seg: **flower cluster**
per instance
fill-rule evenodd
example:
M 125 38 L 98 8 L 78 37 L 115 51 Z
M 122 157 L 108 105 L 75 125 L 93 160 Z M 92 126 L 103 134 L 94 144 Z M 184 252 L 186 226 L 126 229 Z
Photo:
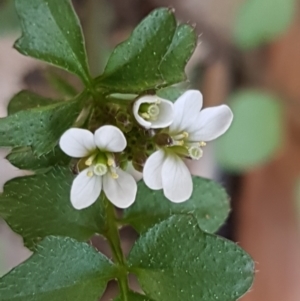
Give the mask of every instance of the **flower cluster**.
M 127 208 L 134 202 L 137 190 L 137 184 L 124 163 L 124 157 L 127 164 L 135 156 L 139 159 L 139 163 L 143 172 L 143 180 L 148 187 L 153 190 L 163 189 L 164 195 L 171 201 L 175 203 L 183 202 L 189 199 L 193 189 L 192 178 L 185 160 L 199 160 L 203 154 L 203 148 L 207 142 L 215 139 L 224 133 L 229 127 L 233 119 L 233 115 L 229 107 L 225 105 L 210 108 L 202 109 L 203 102 L 201 92 L 194 90 L 188 90 L 173 103 L 154 95 L 146 95 L 135 100 L 131 108 L 130 114 L 121 112 L 122 116 L 130 116 L 136 125 L 130 127 L 130 131 L 123 133 L 118 126 L 118 120 L 113 124 L 106 124 L 101 126 L 93 133 L 87 130 L 74 128 L 70 129 L 64 133 L 60 140 L 60 147 L 65 153 L 74 158 L 78 158 L 77 168 L 79 172 L 73 183 L 71 190 L 71 202 L 76 209 L 83 209 L 94 203 L 98 198 L 102 190 L 110 201 L 119 208 Z M 139 144 L 144 144 L 152 147 L 141 148 Z M 128 145 L 128 141 L 135 141 L 135 145 Z M 120 117 L 120 111 L 115 115 Z M 143 133 L 141 139 L 138 137 Z

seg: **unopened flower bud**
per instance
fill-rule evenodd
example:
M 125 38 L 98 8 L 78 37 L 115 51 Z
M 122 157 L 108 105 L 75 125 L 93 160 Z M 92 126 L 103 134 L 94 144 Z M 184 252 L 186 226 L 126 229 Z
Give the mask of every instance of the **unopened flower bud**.
M 129 114 L 123 111 L 119 111 L 116 116 L 116 123 L 119 128 L 124 132 L 126 133 L 131 131 L 133 127 L 133 125 L 131 121 L 130 116 Z
M 154 140 L 157 145 L 161 147 L 166 146 L 172 145 L 173 140 L 172 139 L 169 134 L 165 133 L 160 133 L 156 135 Z
M 142 172 L 143 170 L 143 168 L 148 157 L 145 152 L 138 152 L 133 155 L 132 164 L 134 168 L 138 171 Z

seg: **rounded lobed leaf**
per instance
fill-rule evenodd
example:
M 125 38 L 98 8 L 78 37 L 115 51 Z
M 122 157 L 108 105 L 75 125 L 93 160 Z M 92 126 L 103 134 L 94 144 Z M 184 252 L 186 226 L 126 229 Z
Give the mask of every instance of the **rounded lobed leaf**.
M 14 231 L 23 237 L 25 245 L 31 249 L 33 249 L 36 243 L 45 237 L 51 235 L 68 236 L 76 239 L 80 241 L 86 241 L 93 235 L 102 231 L 105 226 L 102 202 L 99 201 L 92 206 L 82 211 L 78 211 L 72 207 L 70 200 L 70 192 L 74 176 L 68 168 L 62 167 L 55 167 L 47 173 L 41 174 L 35 176 L 16 179 L 9 182 L 4 188 L 4 193 L 0 195 L 0 214 Z
M 150 190 L 141 180 L 138 184 L 138 190 L 135 203 L 124 211 L 123 222 L 131 225 L 139 232 L 144 232 L 151 227 L 175 214 L 192 215 L 197 219 L 198 223 L 202 230 L 213 233 L 219 229 L 226 219 L 230 211 L 228 195 L 224 189 L 218 184 L 210 180 L 198 177 L 193 177 L 193 194 L 189 200 L 180 204 L 175 204 L 169 201 L 164 195 L 162 191 L 156 191 Z
M 168 220 L 156 225 L 141 236 L 134 246 L 129 256 L 129 263 L 130 269 L 137 277 L 146 295 L 155 300 L 189 301 L 198 300 L 213 301 L 217 300 L 228 301 L 235 301 L 249 290 L 252 284 L 254 273 L 254 263 L 248 254 L 234 243 L 214 235 L 203 232 L 193 218 L 189 216 L 172 216 Z
M 105 289 L 107 282 L 116 276 L 117 273 L 116 268 L 103 254 L 99 253 L 92 247 L 85 243 L 81 243 L 69 238 L 55 237 L 49 236 L 39 244 L 34 255 L 7 275 L 0 279 L 0 295 L 1 301 L 15 301 L 19 300 L 36 301 L 50 301 L 54 300 L 61 301 L 95 301 L 101 296 Z

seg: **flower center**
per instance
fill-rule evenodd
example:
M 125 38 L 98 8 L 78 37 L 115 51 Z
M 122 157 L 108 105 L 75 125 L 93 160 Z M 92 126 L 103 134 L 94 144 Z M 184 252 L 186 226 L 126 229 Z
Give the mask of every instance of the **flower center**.
M 94 175 L 99 176 L 104 176 L 108 171 L 112 177 L 112 178 L 117 179 L 118 177 L 116 163 L 114 157 L 112 153 L 108 153 L 99 151 L 97 152 L 96 152 L 86 159 L 85 160 L 83 165 L 80 159 L 78 166 L 79 166 L 79 169 L 83 169 L 87 167 L 92 167 L 92 170 L 87 171 L 87 176 L 89 177 L 93 177 Z
M 158 100 L 154 103 L 142 103 L 139 109 L 139 115 L 145 119 L 145 120 L 149 120 L 156 121 L 160 113 L 160 109 L 159 104 L 160 104 L 160 100 Z
M 106 165 L 101 163 L 99 163 L 95 165 L 93 171 L 94 169 L 94 174 L 96 174 L 98 176 L 102 176 L 106 174 L 108 169 Z
M 166 146 L 172 149 L 176 154 L 183 156 L 188 157 L 194 160 L 198 160 L 203 156 L 203 152 L 202 147 L 206 146 L 206 143 L 202 141 L 198 142 L 191 142 L 188 140 L 189 136 L 188 132 L 183 131 L 183 132 L 178 133 L 170 136 L 172 142 L 168 145 Z

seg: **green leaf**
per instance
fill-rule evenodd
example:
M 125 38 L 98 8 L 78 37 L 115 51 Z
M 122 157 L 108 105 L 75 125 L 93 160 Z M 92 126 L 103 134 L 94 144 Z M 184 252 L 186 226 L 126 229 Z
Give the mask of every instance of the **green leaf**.
M 156 191 L 150 190 L 141 180 L 138 184 L 138 189 L 136 201 L 132 206 L 125 210 L 123 218 L 125 223 L 132 225 L 138 232 L 144 232 L 157 223 L 166 219 L 175 214 L 192 215 L 197 219 L 198 223 L 202 230 L 213 233 L 219 229 L 226 219 L 230 210 L 228 197 L 224 189 L 219 185 L 213 181 L 197 177 L 193 177 L 193 194 L 189 200 L 180 204 L 174 204 L 165 198 L 162 191 Z
M 34 176 L 15 179 L 6 184 L 4 188 L 4 192 L 0 197 L 0 214 L 13 230 L 24 238 L 24 244 L 32 250 L 36 243 L 45 237 L 50 235 L 65 236 L 71 237 L 81 241 L 87 241 L 93 234 L 101 232 L 104 226 L 104 218 L 103 207 L 101 201 L 97 201 L 94 205 L 86 209 L 79 211 L 74 209 L 70 202 L 70 192 L 72 183 L 75 177 L 68 168 L 56 167 L 45 173 Z
M 40 156 L 50 152 L 54 148 L 62 134 L 73 125 L 79 114 L 82 108 L 83 100 L 81 96 L 76 99 L 71 101 L 60 102 L 50 105 L 23 111 L 21 111 L 0 120 L 0 146 L 11 147 L 18 147 L 31 146 L 35 155 Z
M 34 93 L 30 91 L 21 91 L 13 97 L 8 106 L 8 113 L 9 115 L 14 114 L 20 111 L 29 109 L 36 108 L 53 104 L 57 101 L 55 100 L 43 97 Z
M 83 301 L 94 301 L 100 298 L 106 288 L 107 282 L 113 278 L 116 272 L 115 268 L 112 264 L 103 254 L 99 253 L 92 247 L 85 243 L 80 243 L 70 238 L 52 237 L 48 237 L 39 244 L 35 253 L 31 258 L 7 275 L 0 279 L 0 295 L 1 301 L 17 301 L 21 300 L 32 301 Z
M 129 301 L 154 301 L 154 300 L 147 297 L 148 296 L 143 295 L 133 292 L 129 292 L 128 296 L 127 294 L 128 300 Z M 113 300 L 116 301 L 127 301 L 125 300 L 120 296 Z
M 154 11 L 140 23 L 129 38 L 129 39 L 117 46 L 110 57 L 103 75 L 96 79 L 99 87 L 106 88 L 114 92 L 133 93 L 138 93 L 145 90 L 171 85 L 185 80 L 184 67 L 194 51 L 196 44 L 196 36 L 193 28 L 188 25 L 181 25 L 177 26 L 173 12 L 168 9 L 162 8 Z
M 203 233 L 193 218 L 186 216 L 175 216 L 153 227 L 136 242 L 129 256 L 130 271 L 136 275 L 142 288 L 149 297 L 155 300 L 190 301 L 195 300 L 216 301 L 214 300 L 231 301 L 236 300 L 250 288 L 253 281 L 254 269 L 254 264 L 250 256 L 234 243 L 211 234 Z
M 56 73 L 49 71 L 46 75 L 46 77 L 51 86 L 64 97 L 66 98 L 71 97 L 75 97 L 78 93 L 76 89 L 64 78 Z
M 234 36 L 236 44 L 241 48 L 245 49 L 257 47 L 264 43 L 269 42 L 275 39 L 286 31 L 292 22 L 296 9 L 296 0 L 248 0 L 242 3 L 237 15 L 235 25 L 235 31 Z
M 169 86 L 171 87 L 164 88 L 158 91 L 157 90 L 157 95 L 160 97 L 171 101 L 174 102 L 187 90 L 182 88 L 181 88 L 177 86 Z
M 87 84 L 90 85 L 90 79 L 87 62 L 86 53 L 81 27 L 78 19 L 71 4 L 70 0 L 15 0 L 17 12 L 21 20 L 23 35 L 15 44 L 15 48 L 21 53 L 41 60 L 64 69 L 77 75 Z
M 50 152 L 39 157 L 35 156 L 32 151 L 31 147 L 27 147 L 15 148 L 6 158 L 15 166 L 21 169 L 31 170 L 35 171 L 57 165 L 66 166 L 69 164 L 71 159 L 57 146 L 54 150 L 50 151 Z
M 237 172 L 241 172 L 261 164 L 271 159 L 282 144 L 283 134 L 283 125 L 282 106 L 278 99 L 270 94 L 263 92 L 252 90 L 244 90 L 235 94 L 230 98 L 229 103 L 234 115 L 233 123 L 228 131 L 216 141 L 216 153 L 219 163 L 226 169 Z
M 14 33 L 19 31 L 19 22 L 18 17 L 15 10 L 14 1 L 12 0 L 7 0 L 3 1 L 0 1 L 0 36 L 4 36 L 9 34 Z

